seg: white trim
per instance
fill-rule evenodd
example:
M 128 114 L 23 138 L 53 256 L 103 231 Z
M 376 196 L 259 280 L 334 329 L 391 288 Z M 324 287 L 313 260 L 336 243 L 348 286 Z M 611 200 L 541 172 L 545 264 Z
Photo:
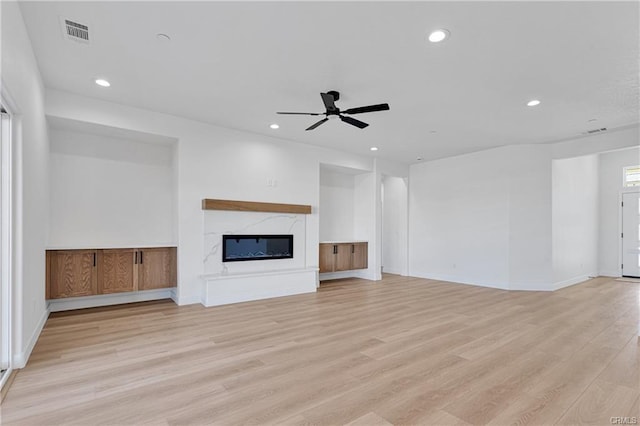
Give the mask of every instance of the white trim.
M 136 249 L 159 248 L 163 248 L 167 247 L 176 248 L 178 244 L 174 243 L 164 243 L 160 243 L 142 244 L 136 244 L 132 245 L 128 244 L 118 245 L 120 244 L 112 245 L 91 245 L 92 249 L 100 250 L 117 249 Z M 81 245 L 57 246 L 49 246 L 44 249 L 48 250 L 78 250 L 87 249 L 87 244 Z
M 50 314 L 50 310 L 46 309 L 43 314 L 28 341 L 23 352 L 15 354 L 13 361 L 13 366 L 19 369 L 25 367 L 32 352 L 43 329 Z
M 598 276 L 611 277 L 619 278 L 622 275 L 618 272 L 620 271 L 607 270 L 603 270 L 599 272 Z
M 0 389 L 2 389 L 8 380 L 11 375 L 13 371 L 13 368 L 9 367 L 6 371 L 3 372 L 5 373 L 0 374 Z
M 400 270 L 399 270 L 392 268 L 393 269 L 385 268 L 383 266 L 382 273 L 395 274 L 393 275 L 407 276 Z
M 333 272 L 319 273 L 319 280 L 322 281 L 341 279 L 354 278 L 359 278 L 372 280 L 371 275 L 367 273 L 368 269 L 363 269 L 359 270 L 352 270 Z
M 314 271 L 318 271 L 318 268 L 310 267 L 312 268 L 297 268 L 277 270 L 253 271 L 249 272 L 229 273 L 204 274 L 199 277 L 206 280 L 224 280 L 238 278 L 264 277 L 267 276 L 280 275 L 297 274 L 304 272 Z
M 177 288 L 171 288 L 170 291 L 170 297 L 174 302 L 174 303 L 178 304 L 178 295 Z
M 196 296 L 184 297 L 178 297 L 176 303 L 180 306 L 196 304 L 204 304 L 201 296 L 195 295 Z
M 575 285 L 586 281 L 597 275 L 596 273 L 591 273 L 593 274 L 589 274 L 578 276 L 565 280 L 553 284 L 553 291 L 558 290 L 567 287 Z
M 9 373 L 12 368 L 12 323 L 13 302 L 12 291 L 12 268 L 13 256 L 12 243 L 13 239 L 12 234 L 12 148 L 12 109 L 5 97 L 6 91 L 3 85 L 0 97 L 0 103 L 7 112 L 8 118 L 0 118 L 7 123 L 8 129 L 3 132 L 5 137 L 0 137 L 1 162 L 0 189 L 0 251 L 1 255 L 0 262 L 0 311 L 1 318 L 0 343 L 0 368 L 5 368 Z M 0 383 L 1 388 L 5 380 Z M 0 130 L 4 126 L 0 125 Z
M 139 302 L 146 301 L 166 299 L 173 299 L 172 294 L 174 294 L 173 289 L 154 289 L 134 292 L 118 293 L 103 295 L 88 296 L 59 299 L 53 299 L 49 300 L 49 308 L 50 312 L 57 312 L 77 309 L 81 309 Z
M 410 276 L 421 278 L 433 280 L 438 281 L 442 281 L 447 282 L 453 284 L 461 284 L 468 285 L 491 288 L 505 290 L 510 290 L 507 284 L 498 284 L 492 281 L 480 281 L 473 279 L 465 279 L 467 278 L 451 275 L 441 274 L 425 273 L 415 272 Z

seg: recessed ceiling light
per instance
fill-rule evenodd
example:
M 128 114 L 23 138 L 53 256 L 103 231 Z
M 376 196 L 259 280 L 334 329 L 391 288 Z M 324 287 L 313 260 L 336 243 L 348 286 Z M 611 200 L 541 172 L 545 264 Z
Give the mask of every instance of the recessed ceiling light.
M 95 82 L 98 85 L 104 87 L 110 87 L 110 83 L 107 80 L 103 79 L 96 79 Z
M 534 100 L 530 100 L 527 104 L 527 106 L 536 106 L 540 104 L 541 102 L 539 100 L 535 99 Z
M 379 149 L 376 147 L 371 147 L 370 150 L 372 151 L 376 151 Z
M 270 128 L 273 129 L 278 129 L 280 126 L 278 124 L 274 123 L 270 125 Z
M 432 31 L 429 35 L 428 38 L 429 42 L 436 43 L 441 42 L 448 38 L 450 34 L 448 30 L 444 29 L 440 29 Z
M 588 122 L 594 122 L 598 120 L 595 118 L 591 118 L 593 119 L 589 119 Z

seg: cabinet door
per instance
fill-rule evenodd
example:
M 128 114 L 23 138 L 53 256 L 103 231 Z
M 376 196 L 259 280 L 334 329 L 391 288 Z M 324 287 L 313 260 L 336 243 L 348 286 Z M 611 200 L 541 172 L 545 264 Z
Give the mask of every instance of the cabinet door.
M 98 290 L 99 294 L 106 294 L 122 292 L 128 292 L 136 290 L 137 281 L 135 260 L 137 255 L 135 249 L 110 249 L 108 250 L 101 250 L 98 257 Z
M 49 276 L 49 282 L 50 286 L 49 293 L 51 299 L 93 295 L 97 294 L 97 250 L 70 250 L 68 251 L 51 251 L 49 255 L 49 262 L 50 267 Z
M 320 244 L 319 253 L 319 272 L 322 273 L 329 272 L 333 272 L 335 263 L 334 244 Z
M 172 247 L 158 248 L 138 249 L 138 269 L 139 273 L 138 282 L 138 290 L 144 290 L 173 287 L 177 285 L 176 268 L 176 249 Z
M 368 266 L 368 243 L 356 243 L 352 244 L 352 250 L 353 254 L 352 259 L 352 269 L 366 269 Z
M 351 262 L 352 254 L 351 252 L 352 244 L 337 244 L 336 264 L 335 271 L 344 271 L 352 269 L 352 260 Z

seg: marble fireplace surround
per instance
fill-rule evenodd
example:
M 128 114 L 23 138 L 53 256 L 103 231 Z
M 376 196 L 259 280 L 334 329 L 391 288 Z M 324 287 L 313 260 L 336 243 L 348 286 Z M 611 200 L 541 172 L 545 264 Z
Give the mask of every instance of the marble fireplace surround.
M 312 292 L 316 291 L 318 279 L 318 268 L 306 268 L 306 215 L 311 213 L 311 206 L 227 200 L 203 199 L 202 206 L 204 216 L 203 225 L 204 238 L 203 257 L 204 273 L 201 277 L 203 282 L 202 303 L 206 306 L 214 306 Z M 237 262 L 222 262 L 222 236 L 236 234 L 293 234 L 293 258 Z

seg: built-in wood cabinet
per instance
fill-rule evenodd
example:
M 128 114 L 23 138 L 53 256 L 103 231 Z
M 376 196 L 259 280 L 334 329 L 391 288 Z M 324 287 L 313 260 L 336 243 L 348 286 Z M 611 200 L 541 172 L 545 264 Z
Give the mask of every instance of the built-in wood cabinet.
M 162 247 L 160 248 L 138 248 L 79 250 L 49 250 L 46 254 L 47 270 L 46 293 L 48 299 L 56 299 L 72 297 L 129 292 L 141 290 L 157 289 L 173 287 L 177 284 L 176 247 Z
M 319 272 L 321 273 L 345 271 L 359 269 L 366 269 L 368 266 L 368 242 L 342 242 L 340 243 L 321 243 L 319 251 Z
M 136 263 L 137 250 L 133 249 L 110 249 L 106 250 L 101 250 L 98 263 L 99 278 L 98 281 L 98 294 L 106 294 L 135 291 L 137 282 Z
M 172 287 L 176 285 L 176 252 L 175 248 L 151 248 L 139 251 L 138 264 L 139 275 L 138 290 L 144 290 Z
M 97 281 L 98 277 L 97 268 L 97 256 L 98 254 L 96 250 L 65 250 L 52 252 L 47 254 L 48 276 L 49 276 L 47 294 L 51 298 L 59 298 L 85 296 L 97 294 Z
M 352 269 L 364 269 L 368 268 L 368 243 L 356 243 L 352 245 Z

